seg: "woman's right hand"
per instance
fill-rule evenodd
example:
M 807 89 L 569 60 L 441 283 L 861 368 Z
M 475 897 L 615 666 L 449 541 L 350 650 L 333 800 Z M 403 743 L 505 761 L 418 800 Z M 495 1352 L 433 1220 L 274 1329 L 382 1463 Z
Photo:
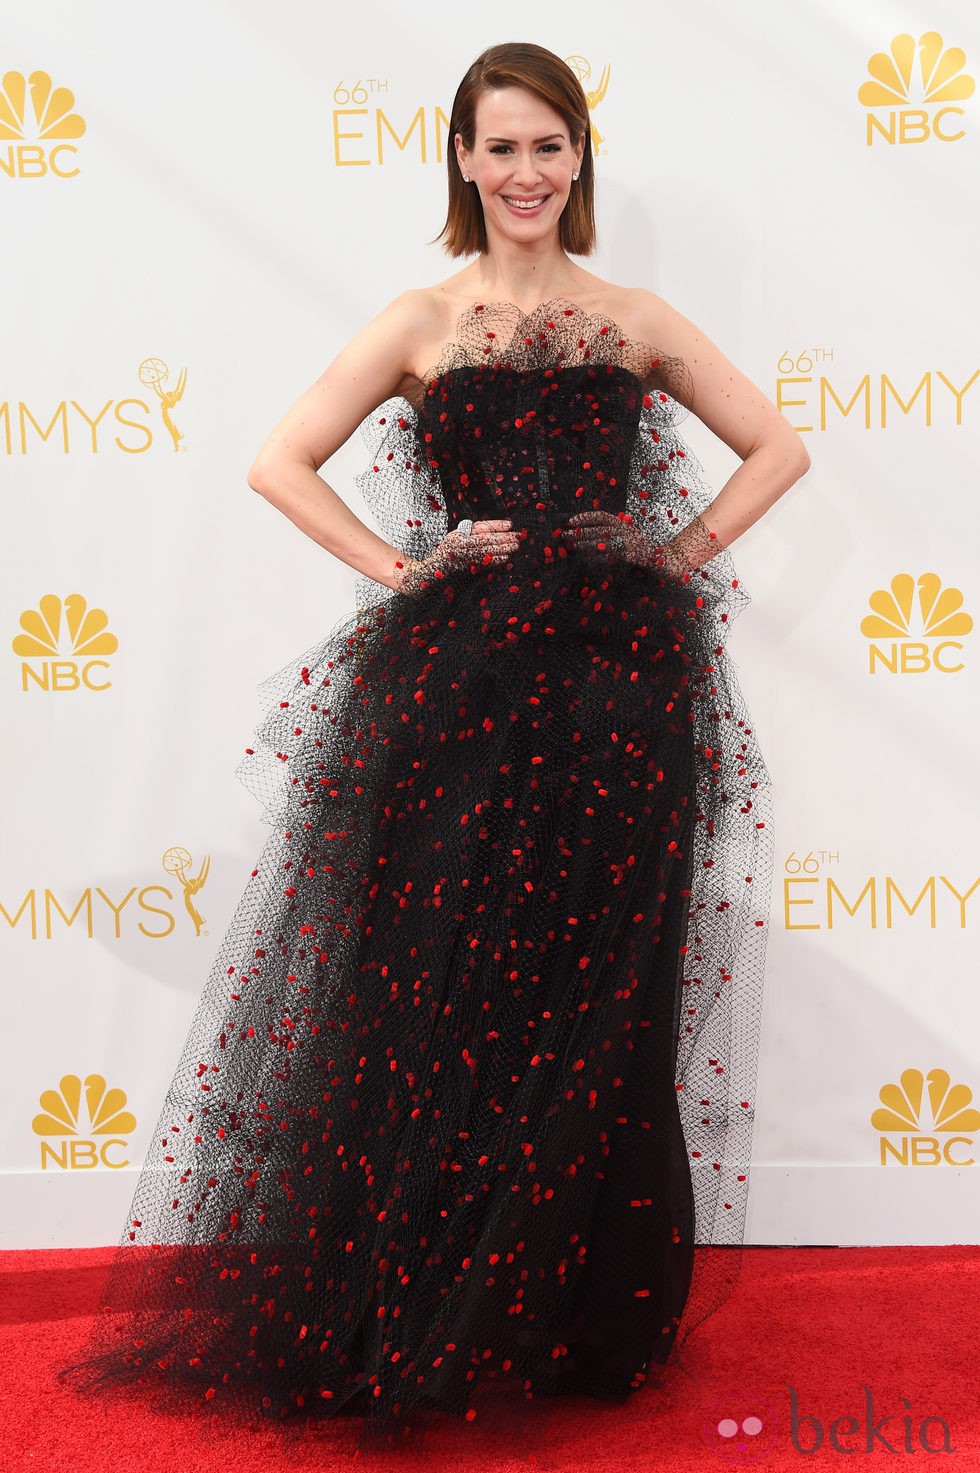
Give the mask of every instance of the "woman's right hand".
M 394 571 L 399 575 L 398 592 L 409 593 L 417 590 L 420 582 L 442 565 L 461 566 L 470 563 L 483 564 L 488 556 L 493 564 L 506 561 L 521 543 L 520 534 L 513 530 L 510 519 L 488 519 L 473 522 L 472 533 L 462 533 L 456 527 L 448 532 L 425 559 L 419 560 L 403 557 L 404 567 Z

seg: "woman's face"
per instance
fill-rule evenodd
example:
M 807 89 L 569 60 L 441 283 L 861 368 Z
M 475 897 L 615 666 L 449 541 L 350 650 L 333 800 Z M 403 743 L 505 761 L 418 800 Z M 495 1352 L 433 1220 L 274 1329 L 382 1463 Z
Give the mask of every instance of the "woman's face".
M 474 181 L 466 187 L 479 189 L 489 241 L 495 236 L 530 244 L 557 232 L 559 218 L 574 185 L 572 176 L 580 167 L 585 144 L 584 133 L 573 145 L 564 119 L 540 98 L 520 87 L 508 87 L 483 93 L 477 102 L 474 147 L 467 152 L 458 133 L 454 138 L 459 166 Z

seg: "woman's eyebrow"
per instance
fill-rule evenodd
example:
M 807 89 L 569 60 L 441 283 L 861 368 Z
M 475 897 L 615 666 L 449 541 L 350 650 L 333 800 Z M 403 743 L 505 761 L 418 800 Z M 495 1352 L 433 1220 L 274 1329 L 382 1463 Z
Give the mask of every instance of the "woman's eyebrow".
M 532 141 L 537 144 L 556 139 L 563 139 L 564 135 L 560 133 L 555 133 Z M 488 136 L 486 141 L 489 142 L 515 143 L 517 141 L 511 139 L 493 136 Z

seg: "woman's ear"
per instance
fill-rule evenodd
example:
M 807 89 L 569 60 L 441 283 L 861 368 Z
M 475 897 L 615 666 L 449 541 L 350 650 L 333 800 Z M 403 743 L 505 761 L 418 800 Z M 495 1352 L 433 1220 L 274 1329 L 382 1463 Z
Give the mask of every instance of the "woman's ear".
M 462 174 L 465 176 L 470 173 L 469 162 L 469 155 L 464 145 L 462 137 L 458 132 L 454 137 L 454 145 L 458 164 Z

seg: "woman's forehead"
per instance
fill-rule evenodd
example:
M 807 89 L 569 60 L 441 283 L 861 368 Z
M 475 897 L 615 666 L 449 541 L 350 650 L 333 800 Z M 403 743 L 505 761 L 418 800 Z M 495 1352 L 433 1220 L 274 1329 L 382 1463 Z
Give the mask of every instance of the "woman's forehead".
M 483 92 L 477 101 L 475 122 L 477 134 L 483 136 L 491 135 L 514 140 L 525 137 L 534 139 L 555 134 L 568 135 L 568 129 L 561 115 L 544 100 L 522 87 L 512 86 Z

